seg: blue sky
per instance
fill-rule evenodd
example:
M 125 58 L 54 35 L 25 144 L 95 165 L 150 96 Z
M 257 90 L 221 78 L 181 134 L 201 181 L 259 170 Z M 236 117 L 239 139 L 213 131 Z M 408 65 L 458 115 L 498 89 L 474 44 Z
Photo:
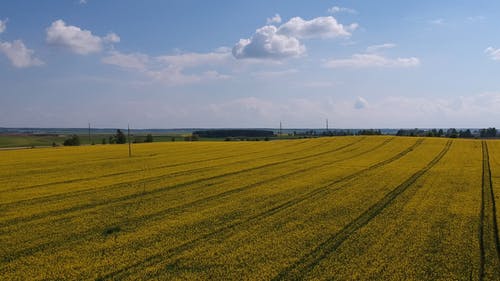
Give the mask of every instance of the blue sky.
M 500 67 L 500 3 L 496 1 L 366 1 L 150 1 L 62 0 L 32 1 L 0 1 L 0 127 L 85 127 L 88 122 L 97 127 L 125 127 L 128 123 L 137 128 L 230 127 L 277 127 L 281 119 L 285 127 L 323 127 L 327 117 L 331 127 L 341 128 L 462 127 L 500 127 L 500 85 L 498 78 Z

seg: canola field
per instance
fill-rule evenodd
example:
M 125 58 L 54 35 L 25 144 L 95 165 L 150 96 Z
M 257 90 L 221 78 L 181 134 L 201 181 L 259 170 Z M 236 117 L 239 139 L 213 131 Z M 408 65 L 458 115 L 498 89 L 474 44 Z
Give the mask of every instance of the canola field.
M 500 201 L 500 141 L 378 136 L 366 137 L 358 136 L 262 142 L 196 142 L 139 144 L 133 146 L 133 157 L 128 158 L 128 146 L 121 145 L 69 147 L 8 151 L 0 151 L 0 280 L 359 280 L 500 280 L 499 208 L 495 203 Z

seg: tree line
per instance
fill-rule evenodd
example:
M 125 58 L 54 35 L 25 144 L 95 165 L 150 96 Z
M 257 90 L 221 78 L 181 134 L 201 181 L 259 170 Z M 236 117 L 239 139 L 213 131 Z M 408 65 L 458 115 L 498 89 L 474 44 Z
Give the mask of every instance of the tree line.
M 123 144 L 127 143 L 127 138 L 123 131 L 119 129 L 117 129 L 116 133 L 112 135 L 111 135 L 107 138 L 102 138 L 101 143 L 104 144 Z M 74 134 L 67 139 L 63 142 L 64 147 L 65 146 L 79 146 L 81 143 L 80 137 L 78 135 Z M 147 134 L 143 142 L 149 143 L 153 142 L 153 138 L 152 134 Z M 138 138 L 133 140 L 133 142 L 131 139 L 131 142 L 135 143 L 139 142 Z M 93 141 L 91 144 L 95 144 Z M 55 143 L 53 143 L 53 146 L 55 146 Z
M 481 129 L 474 133 L 469 129 L 458 130 L 454 128 L 446 129 L 448 130 L 438 129 L 425 130 L 414 128 L 416 129 L 401 129 L 395 134 L 398 136 L 414 136 L 437 137 L 460 138 L 494 138 L 498 136 L 496 128 L 491 127 L 489 128 Z

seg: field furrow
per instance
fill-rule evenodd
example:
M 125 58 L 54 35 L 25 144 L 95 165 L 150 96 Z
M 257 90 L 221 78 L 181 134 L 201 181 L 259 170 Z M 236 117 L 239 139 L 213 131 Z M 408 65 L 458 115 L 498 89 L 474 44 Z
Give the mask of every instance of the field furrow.
M 500 246 L 499 241 L 495 199 L 492 183 L 489 156 L 488 145 L 486 141 L 482 141 L 482 153 L 483 157 L 482 174 L 481 206 L 480 217 L 480 228 L 479 232 L 480 246 L 480 265 L 479 280 L 492 280 L 500 276 Z
M 269 184 L 292 175 L 298 178 L 301 174 L 313 172 L 315 169 L 326 168 L 339 162 L 349 160 L 374 151 L 383 146 L 388 144 L 391 139 L 387 139 L 372 147 L 369 146 L 357 154 L 349 154 L 346 156 L 340 155 L 341 157 L 337 159 L 333 158 L 331 161 L 324 161 L 322 157 L 332 158 L 330 154 L 325 154 L 314 161 L 319 160 L 319 164 L 310 163 L 305 169 L 302 165 L 297 165 L 298 170 L 292 169 L 292 167 L 286 166 L 286 172 L 277 175 L 271 178 L 262 179 L 250 184 L 237 187 L 229 184 L 229 189 L 221 193 L 217 193 L 211 196 L 206 196 L 194 201 L 184 203 L 180 205 L 168 207 L 157 212 L 151 213 L 133 218 L 127 218 L 125 223 L 137 226 L 144 223 L 153 223 L 171 213 L 179 213 L 201 204 L 209 205 L 212 200 L 220 200 L 232 195 L 263 185 Z M 51 242 L 39 244 L 33 247 L 24 249 L 11 254 L 6 258 L 10 260 L 35 253 L 44 249 L 54 247 L 63 243 L 73 242 L 94 236 L 102 231 L 102 226 L 97 226 L 82 233 L 77 234 L 73 233 L 54 241 L 54 233 L 41 238 L 50 238 Z M 43 228 L 45 224 L 45 220 L 39 223 L 26 225 L 22 224 L 18 227 L 28 227 L 31 229 Z M 422 140 L 418 140 L 417 142 L 403 152 L 394 157 L 401 157 L 421 144 Z M 51 221 L 54 225 L 59 221 L 66 224 L 69 218 L 66 216 L 56 219 L 53 213 Z M 129 201 L 122 206 L 115 206 L 115 208 L 125 208 Z M 116 203 L 108 201 L 105 205 Z M 150 195 L 142 192 L 141 196 Z M 7 228 L 6 230 L 14 231 L 16 230 Z M 149 200 L 146 198 L 141 198 L 141 200 Z M 92 224 L 86 223 L 89 227 Z M 222 189 L 219 185 L 218 190 Z M 28 245 L 27 241 L 23 243 Z M 125 222 L 118 222 L 122 224 Z
M 29 216 L 20 216 L 17 212 L 15 218 L 9 220 L 6 216 L 0 223 L 0 227 L 23 222 L 27 222 L 40 219 L 49 216 L 53 217 L 59 215 L 88 209 L 110 204 L 131 200 L 140 197 L 151 196 L 155 196 L 161 193 L 189 186 L 206 184 L 208 182 L 223 179 L 270 168 L 280 165 L 284 165 L 313 158 L 328 156 L 328 154 L 338 152 L 354 145 L 363 139 L 359 139 L 351 143 L 332 149 L 320 152 L 278 161 L 265 162 L 259 165 L 249 166 L 246 161 L 240 164 L 240 166 L 232 165 L 231 169 L 226 168 L 220 169 L 221 174 L 214 174 L 213 170 L 203 174 L 199 170 L 195 172 L 183 172 L 179 174 L 171 174 L 161 175 L 151 178 L 147 177 L 136 181 L 123 184 L 105 186 L 99 190 L 103 192 L 102 200 L 95 199 L 96 191 L 92 192 L 64 194 L 56 196 L 38 198 L 20 202 L 16 202 L 5 204 L 0 204 L 0 210 L 5 209 L 18 209 L 22 206 L 27 206 L 36 208 L 37 204 L 44 205 L 46 209 L 49 202 L 72 202 L 71 207 L 65 208 L 61 208 L 56 204 L 56 210 L 44 212 L 38 212 Z M 388 143 L 391 139 L 387 139 L 373 147 L 368 150 L 373 150 Z M 85 195 L 90 196 L 91 203 L 83 204 L 77 204 L 85 199 Z M 163 185 L 162 179 L 167 179 L 172 185 Z M 196 179 L 190 180 L 194 174 L 200 176 Z M 360 148 L 357 147 L 346 152 L 353 151 Z M 257 158 L 250 162 L 258 163 Z M 147 191 L 142 187 L 148 185 Z M 111 193 L 118 195 L 114 197 Z M 67 199 L 76 200 L 74 202 Z M 217 184 L 216 182 L 209 185 Z
M 337 233 L 316 247 L 298 261 L 278 274 L 273 280 L 280 280 L 303 279 L 305 275 L 311 271 L 322 260 L 334 251 L 356 231 L 367 224 L 372 219 L 376 216 L 397 198 L 402 193 L 412 185 L 430 169 L 440 161 L 450 148 L 452 141 L 448 141 L 445 147 L 427 166 L 415 173 L 409 178 L 395 188 L 379 201 Z
M 271 216 L 275 215 L 301 203 L 319 197 L 323 196 L 327 193 L 349 187 L 345 183 L 349 182 L 362 174 L 373 170 L 393 162 L 403 157 L 421 144 L 423 140 L 419 139 L 411 146 L 393 156 L 356 172 L 346 175 L 335 180 L 316 187 L 304 194 L 302 194 L 293 199 L 284 202 L 276 206 L 274 206 L 245 220 L 230 224 L 200 237 L 187 242 L 166 251 L 162 252 L 157 255 L 148 257 L 143 261 L 113 273 L 105 275 L 103 279 L 116 278 L 120 279 L 127 275 L 126 272 L 132 272 L 137 269 L 147 267 L 153 264 L 158 265 L 162 260 L 176 258 L 174 257 L 201 244 L 206 243 L 212 239 L 221 239 L 233 235 L 236 227 L 244 227 L 247 225 L 261 221 Z M 152 243 L 154 241 L 148 241 L 145 245 Z

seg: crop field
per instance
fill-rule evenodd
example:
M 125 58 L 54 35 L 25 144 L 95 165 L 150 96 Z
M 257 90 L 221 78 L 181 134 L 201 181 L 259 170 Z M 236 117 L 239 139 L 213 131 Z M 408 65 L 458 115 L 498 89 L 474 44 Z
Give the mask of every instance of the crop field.
M 258 142 L 170 142 L 133 145 L 133 157 L 129 158 L 127 145 L 64 147 L 0 151 L 0 280 L 222 280 L 500 280 L 499 206 L 494 203 L 500 201 L 500 141 L 378 136 L 357 136 Z

